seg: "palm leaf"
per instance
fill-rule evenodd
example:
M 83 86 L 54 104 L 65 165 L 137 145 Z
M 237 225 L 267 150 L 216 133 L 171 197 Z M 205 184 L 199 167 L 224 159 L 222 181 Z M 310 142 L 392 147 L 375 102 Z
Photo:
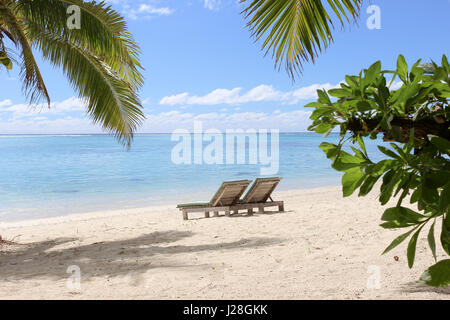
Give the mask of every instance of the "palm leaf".
M 98 3 L 94 2 L 86 2 L 79 0 L 21 0 L 18 4 L 20 11 L 28 21 L 32 22 L 53 33 L 58 34 L 62 37 L 70 39 L 71 43 L 84 47 L 93 54 L 99 57 L 104 61 L 124 80 L 129 83 L 132 88 L 137 89 L 141 87 L 143 83 L 143 77 L 140 71 L 141 67 L 138 58 L 140 51 L 138 46 L 131 35 L 127 30 L 126 23 L 120 14 L 112 9 L 103 2 Z M 75 5 L 79 7 L 81 11 L 81 21 L 82 25 L 80 29 L 70 30 L 67 26 L 67 8 L 71 5 Z
M 2 28 L 6 30 L 5 34 L 7 34 L 15 39 L 14 43 L 21 51 L 22 68 L 21 69 L 21 77 L 23 81 L 24 88 L 24 92 L 26 92 L 29 98 L 30 102 L 36 102 L 42 97 L 44 97 L 50 105 L 50 98 L 41 74 L 34 57 L 30 43 L 24 30 L 24 26 L 22 22 L 16 18 L 15 11 L 13 11 L 15 7 L 15 2 L 11 1 L 6 1 L 0 0 L 0 15 L 3 21 L 3 26 Z
M 88 114 L 92 117 L 94 123 L 100 123 L 105 129 L 114 134 L 117 139 L 129 147 L 133 137 L 133 133 L 145 117 L 138 97 L 134 90 L 130 89 L 129 83 L 119 77 L 105 62 L 81 46 L 58 34 L 42 29 L 40 25 L 29 22 L 28 27 L 29 34 L 46 59 L 55 66 L 61 67 L 72 85 L 78 92 L 80 97 L 86 101 Z
M 333 23 L 327 11 L 332 11 L 342 26 L 351 19 L 356 20 L 359 14 L 362 0 L 327 0 L 328 8 L 323 5 L 322 0 L 240 0 L 250 4 L 242 11 L 248 21 L 247 25 L 257 41 L 263 39 L 262 49 L 267 53 L 271 52 L 275 60 L 275 65 L 279 68 L 284 64 L 286 70 L 292 78 L 303 70 L 302 63 L 310 61 L 314 62 L 319 53 L 330 45 L 333 40 L 332 33 Z

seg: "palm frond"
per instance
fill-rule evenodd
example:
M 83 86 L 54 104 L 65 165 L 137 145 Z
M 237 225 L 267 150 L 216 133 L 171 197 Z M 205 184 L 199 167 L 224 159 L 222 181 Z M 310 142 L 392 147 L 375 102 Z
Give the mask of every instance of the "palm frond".
M 351 20 L 356 20 L 359 15 L 362 0 L 327 0 L 329 8 L 325 7 L 322 0 L 241 0 L 241 2 L 251 2 L 242 12 L 248 21 L 247 25 L 257 41 L 264 37 L 262 47 L 267 53 L 271 52 L 279 69 L 283 63 L 286 70 L 292 78 L 303 70 L 302 63 L 310 61 L 315 62 L 316 57 L 333 41 L 332 31 L 333 22 L 327 11 L 332 11 L 342 26 Z
M 79 95 L 87 104 L 87 112 L 95 123 L 99 123 L 125 145 L 130 146 L 134 132 L 141 123 L 145 117 L 143 113 L 141 104 L 135 91 L 131 89 L 127 81 L 121 78 L 103 61 L 88 50 L 60 35 L 41 28 L 41 26 L 29 21 L 27 26 L 30 37 L 48 61 L 54 65 L 62 68 L 66 76 Z
M 18 4 L 20 11 L 28 21 L 32 22 L 55 34 L 59 34 L 61 37 L 69 39 L 71 43 L 85 48 L 105 62 L 116 72 L 119 77 L 127 82 L 133 89 L 137 89 L 141 87 L 143 83 L 143 77 L 140 71 L 142 68 L 139 61 L 140 49 L 127 29 L 126 23 L 122 16 L 103 2 L 85 2 L 81 0 L 21 0 Z M 75 5 L 79 7 L 81 11 L 81 29 L 71 29 L 67 28 L 67 8 L 71 5 Z
M 46 99 L 48 104 L 50 104 L 50 98 L 41 74 L 35 59 L 22 22 L 16 18 L 16 15 L 14 10 L 15 2 L 11 1 L 0 1 L 0 15 L 3 21 L 3 29 L 5 29 L 10 37 L 14 38 L 14 42 L 21 51 L 22 68 L 21 69 L 21 77 L 23 81 L 24 91 L 27 95 L 31 103 L 38 101 L 42 96 Z

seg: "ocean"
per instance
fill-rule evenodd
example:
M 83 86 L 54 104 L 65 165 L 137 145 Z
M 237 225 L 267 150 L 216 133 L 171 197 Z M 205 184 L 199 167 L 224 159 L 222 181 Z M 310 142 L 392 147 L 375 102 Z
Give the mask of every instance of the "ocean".
M 262 178 L 261 167 L 268 167 L 258 163 L 249 164 L 225 163 L 221 164 L 193 163 L 185 163 L 177 164 L 173 157 L 173 151 L 178 142 L 172 141 L 170 134 L 142 134 L 136 136 L 130 150 L 126 149 L 113 138 L 107 135 L 0 135 L 0 222 L 14 221 L 57 216 L 103 210 L 150 206 L 208 200 L 215 192 L 222 181 Z M 337 142 L 339 137 L 333 133 L 327 138 L 311 133 L 279 134 L 279 156 L 277 173 L 270 175 L 284 177 L 279 187 L 280 190 L 313 188 L 340 184 L 341 174 L 330 167 L 330 162 L 318 147 L 322 141 Z M 375 146 L 383 142 L 367 140 L 368 153 L 376 160 L 381 157 Z M 246 144 L 246 152 L 250 149 Z

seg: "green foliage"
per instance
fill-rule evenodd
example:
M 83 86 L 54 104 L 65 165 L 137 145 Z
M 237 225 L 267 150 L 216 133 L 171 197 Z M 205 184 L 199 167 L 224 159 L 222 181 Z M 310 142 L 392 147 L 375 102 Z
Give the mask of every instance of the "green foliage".
M 318 100 L 305 106 L 314 108 L 311 117 L 312 123 L 309 130 L 326 135 L 339 127 L 341 138 L 339 144 L 322 143 L 320 147 L 331 161 L 334 169 L 344 173 L 342 178 L 343 194 L 346 198 L 359 189 L 359 196 L 364 196 L 371 192 L 378 181 L 380 185 L 379 201 L 383 206 L 393 199 L 397 201 L 396 206 L 386 209 L 382 216 L 382 227 L 388 229 L 411 228 L 407 232 L 396 238 L 383 253 L 389 252 L 410 237 L 407 249 L 408 266 L 413 268 L 419 236 L 426 224 L 430 225 L 427 239 L 433 258 L 437 259 L 436 248 L 435 227 L 437 219 L 442 222 L 440 243 L 445 252 L 450 255 L 450 106 L 450 66 L 447 59 L 444 55 L 440 66 L 435 63 L 423 64 L 418 61 L 410 69 L 404 57 L 399 55 L 396 70 L 381 70 L 381 63 L 377 62 L 356 76 L 346 76 L 345 81 L 336 89 L 318 91 Z M 449 260 L 445 260 L 428 269 L 422 278 L 422 282 L 436 286 L 449 285 Z M 364 138 L 375 139 L 379 134 L 383 134 L 383 141 L 390 142 L 390 148 L 380 145 L 378 148 L 387 158 L 378 162 L 371 161 L 364 146 Z M 353 142 L 352 154 L 342 150 L 346 142 Z M 416 210 L 403 206 L 404 199 L 409 199 L 410 207 L 416 207 Z M 395 91 L 391 89 L 397 77 L 401 80 Z M 393 78 L 388 81 L 388 74 Z
M 439 287 L 450 286 L 450 258 L 439 262 L 427 269 L 421 277 L 420 282 L 432 286 Z
M 319 0 L 239 0 L 248 4 L 243 12 L 253 36 L 258 40 L 264 38 L 262 46 L 266 53 L 271 52 L 278 66 L 284 65 L 289 74 L 293 77 L 295 71 L 301 71 L 303 61 L 314 61 L 320 52 L 332 43 L 333 39 L 332 33 L 333 23 L 329 13 L 333 13 L 337 20 L 343 27 L 345 22 L 356 21 L 363 0 L 329 0 L 325 1 Z
M 24 90 L 31 104 L 45 99 L 50 107 L 50 97 L 31 48 L 39 50 L 43 57 L 55 66 L 60 67 L 81 99 L 86 102 L 87 112 L 95 123 L 101 124 L 103 128 L 115 135 L 118 140 L 129 146 L 135 131 L 145 118 L 137 92 L 141 88 L 143 81 L 139 59 L 139 48 L 128 31 L 125 20 L 105 2 L 74 0 L 0 0 L 0 63 L 8 69 L 12 68 L 11 60 L 6 55 L 3 39 L 8 37 L 13 46 L 7 50 L 17 50 L 21 60 L 20 66 Z M 73 4 L 79 7 L 81 24 L 79 29 L 72 29 L 67 26 L 69 15 L 66 10 Z
M 6 69 L 11 70 L 12 68 L 12 62 L 10 58 L 8 57 L 6 52 L 4 51 L 0 51 L 0 64 L 2 64 Z

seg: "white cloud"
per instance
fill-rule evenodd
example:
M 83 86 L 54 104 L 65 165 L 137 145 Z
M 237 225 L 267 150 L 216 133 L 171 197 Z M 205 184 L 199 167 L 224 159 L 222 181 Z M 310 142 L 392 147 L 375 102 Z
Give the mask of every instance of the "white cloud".
M 100 126 L 96 126 L 91 123 L 90 119 L 86 118 L 79 118 L 67 117 L 49 120 L 45 117 L 34 117 L 4 121 L 0 120 L 0 134 L 60 134 L 73 133 L 77 134 L 86 133 L 102 133 Z
M 260 85 L 242 94 L 242 88 L 238 87 L 230 90 L 228 89 L 216 89 L 209 93 L 203 96 L 193 96 L 186 92 L 179 94 L 165 97 L 160 100 L 161 105 L 175 106 L 190 105 L 214 105 L 221 104 L 236 105 L 253 102 L 272 101 L 281 102 L 287 104 L 294 104 L 298 103 L 302 100 L 315 99 L 317 96 L 316 90 L 320 89 L 324 89 L 328 90 L 337 87 L 329 83 L 324 84 L 315 84 L 292 91 L 286 92 L 279 91 L 268 85 Z
M 175 10 L 171 8 L 167 7 L 160 7 L 153 4 L 157 1 L 151 0 L 106 0 L 107 3 L 112 4 L 114 8 L 120 12 L 126 17 L 130 19 L 135 20 L 142 18 L 149 18 L 153 16 L 167 16 L 172 14 Z
M 8 99 L 4 99 L 6 100 L 0 101 L 0 107 L 8 106 L 12 105 L 12 101 Z
M 273 113 L 269 112 L 243 112 L 229 113 L 215 112 L 199 114 L 187 113 L 179 111 L 172 111 L 151 115 L 147 114 L 147 119 L 139 131 L 143 133 L 166 132 L 171 132 L 177 129 L 186 129 L 192 131 L 193 127 L 194 121 L 202 121 L 204 130 L 209 129 L 217 129 L 223 131 L 227 129 L 278 129 L 282 132 L 306 131 L 311 122 L 309 119 L 311 112 L 303 110 L 295 110 L 293 111 Z
M 283 132 L 305 131 L 310 123 L 310 112 L 303 110 L 285 111 L 279 110 L 264 112 L 243 112 L 235 109 L 222 108 L 216 112 L 196 113 L 173 110 L 165 112 L 150 114 L 151 110 L 145 109 L 147 118 L 138 132 L 142 133 L 169 132 L 182 128 L 192 130 L 194 121 L 202 121 L 205 129 L 209 128 L 221 130 L 232 129 L 278 129 Z M 82 133 L 99 133 L 103 132 L 100 125 L 93 125 L 91 119 L 85 115 L 85 104 L 79 99 L 73 97 L 63 101 L 52 103 L 49 109 L 45 104 L 30 107 L 26 104 L 14 104 L 9 100 L 0 101 L 5 106 L 0 109 L 0 134 L 59 134 Z
M 0 103 L 0 107 L 1 107 L 3 103 L 6 108 L 0 108 L 0 114 L 0 115 L 4 114 L 11 115 L 11 118 L 16 119 L 28 117 L 34 117 L 38 115 L 51 114 L 61 114 L 71 112 L 85 110 L 85 105 L 82 100 L 74 97 L 70 98 L 60 102 L 51 102 L 50 107 L 44 103 L 35 105 L 23 104 L 14 104 L 9 100 L 5 100 Z
M 182 129 L 193 130 L 194 121 L 202 121 L 204 130 L 211 129 L 217 129 L 223 131 L 227 129 L 278 129 L 282 132 L 297 132 L 306 131 L 311 121 L 309 120 L 310 112 L 302 110 L 296 110 L 292 111 L 275 113 L 269 112 L 240 112 L 232 113 L 214 112 L 199 114 L 177 111 L 172 111 L 155 114 L 146 114 L 147 118 L 142 126 L 138 130 L 139 133 L 170 133 L 177 129 Z M 101 125 L 94 125 L 89 117 L 85 116 L 75 116 L 61 115 L 56 119 L 51 119 L 40 114 L 30 114 L 28 117 L 16 118 L 5 120 L 0 120 L 0 134 L 61 134 L 102 133 Z
M 218 10 L 220 8 L 222 0 L 204 0 L 204 7 L 210 10 Z

